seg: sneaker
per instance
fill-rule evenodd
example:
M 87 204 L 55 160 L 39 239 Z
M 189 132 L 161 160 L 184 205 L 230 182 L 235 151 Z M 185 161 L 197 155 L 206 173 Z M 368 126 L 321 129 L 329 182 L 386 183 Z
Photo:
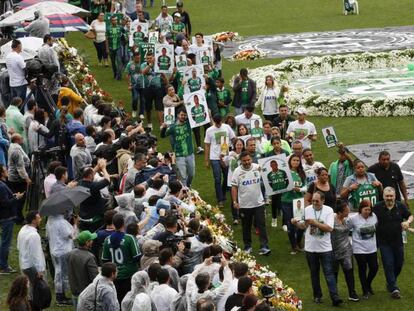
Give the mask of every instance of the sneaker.
M 271 250 L 269 248 L 265 247 L 261 248 L 259 251 L 259 255 L 268 256 L 271 252 Z
M 401 299 L 402 296 L 401 295 L 399 290 L 394 290 L 391 294 L 391 298 L 396 299 Z
M 356 293 L 351 293 L 353 294 L 349 295 L 348 299 L 349 301 L 358 302 L 360 300 L 359 297 Z
M 244 248 L 244 252 L 248 254 L 250 254 L 252 251 L 252 247 L 251 246 L 247 246 Z
M 68 299 L 69 300 L 63 299 L 61 300 L 56 300 L 56 305 L 59 306 L 69 306 L 73 305 L 72 301 Z
M 334 298 L 332 302 L 333 307 L 334 306 L 338 306 L 343 303 L 343 300 L 337 297 L 338 298 Z
M 134 110 L 133 112 L 132 110 L 132 117 L 135 118 L 136 118 L 137 113 L 138 112 Z
M 271 226 L 273 227 L 277 227 L 277 218 L 272 218 L 272 221 Z
M 233 221 L 233 225 L 238 225 L 239 224 L 239 220 L 237 219 L 236 219 Z
M 197 147 L 197 152 L 195 153 L 200 154 L 204 152 L 204 149 L 201 147 Z
M 370 295 L 369 294 L 368 292 L 367 292 L 363 294 L 362 299 L 367 300 L 368 300 Z
M 224 208 L 224 204 L 225 202 L 224 201 L 220 201 L 219 203 L 218 201 L 218 207 L 220 208 Z
M 292 255 L 296 255 L 297 254 L 297 250 L 296 249 L 292 249 L 290 253 Z
M 287 232 L 288 231 L 287 226 L 288 225 L 283 225 L 282 227 L 283 231 Z
M 140 114 L 139 117 L 142 121 L 143 120 L 145 119 L 145 116 L 142 114 Z
M 323 303 L 322 298 L 320 297 L 315 297 L 313 301 L 315 302 L 313 303 L 319 304 Z
M 152 131 L 153 127 L 152 123 L 148 123 L 147 125 L 148 129 L 149 127 Z
M 3 269 L 0 270 L 0 274 L 5 275 L 10 274 L 18 272 L 11 267 L 9 265 L 7 268 Z

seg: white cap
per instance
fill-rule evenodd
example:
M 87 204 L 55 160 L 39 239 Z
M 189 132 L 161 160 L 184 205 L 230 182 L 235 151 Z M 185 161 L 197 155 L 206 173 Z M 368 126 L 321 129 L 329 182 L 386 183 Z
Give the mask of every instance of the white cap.
M 181 19 L 181 14 L 177 12 L 174 14 L 174 17 L 180 17 Z
M 305 107 L 300 107 L 296 109 L 296 113 L 298 114 L 307 115 L 307 111 Z

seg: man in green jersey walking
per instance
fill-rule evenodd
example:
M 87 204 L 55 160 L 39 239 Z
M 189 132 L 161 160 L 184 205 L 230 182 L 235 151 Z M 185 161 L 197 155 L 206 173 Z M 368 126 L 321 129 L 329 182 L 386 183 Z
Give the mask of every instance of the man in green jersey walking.
M 207 115 L 205 109 L 206 108 L 202 105 L 200 105 L 199 99 L 197 95 L 194 95 L 193 99 L 194 101 L 194 105 L 191 109 L 191 114 L 193 119 L 195 123 L 203 123 L 206 119 Z
M 138 271 L 138 262 L 140 255 L 137 245 L 133 236 L 125 233 L 125 227 L 124 218 L 120 213 L 113 216 L 113 222 L 116 231 L 105 239 L 103 247 L 102 258 L 103 263 L 107 262 L 111 262 L 115 264 L 118 272 L 114 284 L 116 288 L 118 301 L 121 303 L 127 292 L 131 290 L 131 278 L 134 273 Z
M 270 163 L 271 170 L 267 175 L 267 177 L 269 184 L 273 191 L 279 191 L 285 189 L 288 185 L 288 178 L 286 172 L 278 169 L 278 164 L 276 160 L 272 160 Z
M 164 46 L 161 51 L 161 56 L 158 57 L 157 62 L 159 69 L 160 70 L 164 71 L 168 71 L 170 67 L 171 63 L 171 59 L 167 54 L 167 50 Z
M 217 102 L 219 110 L 219 114 L 224 118 L 229 112 L 229 106 L 232 100 L 230 90 L 224 86 L 225 84 L 224 78 L 221 77 L 216 80 L 217 98 Z
M 140 53 L 137 51 L 133 53 L 133 57 L 127 65 L 125 70 L 127 74 L 128 88 L 132 94 L 132 117 L 135 118 L 137 114 L 138 104 L 138 100 L 140 104 L 139 107 L 139 114 L 142 120 L 144 118 L 144 110 L 143 77 L 141 72 L 140 61 Z
M 161 130 L 161 137 L 171 136 L 172 141 L 171 141 L 176 158 L 176 163 L 179 173 L 181 182 L 186 186 L 191 187 L 191 183 L 195 173 L 195 161 L 193 144 L 192 137 L 192 131 L 188 120 L 186 111 L 184 108 L 180 108 L 177 113 L 177 119 L 175 123 L 168 127 L 168 125 L 164 123 Z
M 110 25 L 106 28 L 106 48 L 110 56 L 114 78 L 117 80 L 121 80 L 122 76 L 122 59 L 121 42 L 121 38 L 124 31 L 122 27 L 118 23 L 116 15 L 113 15 L 110 20 L 111 21 Z

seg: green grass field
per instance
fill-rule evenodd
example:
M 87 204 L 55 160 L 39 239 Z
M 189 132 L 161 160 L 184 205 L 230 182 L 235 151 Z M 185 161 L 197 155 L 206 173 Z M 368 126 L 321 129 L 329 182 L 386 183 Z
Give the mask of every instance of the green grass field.
M 206 1 L 196 0 L 186 0 L 185 7 L 191 16 L 194 33 L 199 31 L 208 34 L 223 31 L 234 31 L 246 36 L 281 33 L 299 32 L 411 25 L 413 5 L 411 0 L 400 0 L 396 3 L 384 0 L 371 1 L 359 0 L 360 16 L 342 16 L 341 0 L 334 1 L 318 0 L 311 1 L 285 0 L 263 0 L 259 1 L 247 0 L 238 1 L 232 0 L 223 1 L 215 0 Z M 315 124 L 319 132 L 322 127 L 333 124 L 340 140 L 349 145 L 358 143 L 381 142 L 414 139 L 413 117 L 397 118 L 309 118 Z M 325 295 L 325 303 L 321 305 L 312 304 L 312 292 L 309 273 L 304 255 L 300 254 L 293 256 L 289 254 L 290 248 L 287 236 L 280 228 L 274 229 L 269 226 L 268 230 L 272 255 L 265 258 L 259 258 L 260 263 L 269 265 L 273 270 L 278 272 L 281 279 L 295 289 L 304 302 L 304 309 L 309 310 L 326 310 L 331 308 L 326 287 L 322 278 L 322 283 Z M 414 303 L 414 286 L 411 279 L 414 274 L 414 239 L 410 236 L 405 255 L 406 261 L 399 283 L 402 291 L 403 299 L 399 301 L 391 301 L 385 289 L 385 280 L 381 266 L 373 285 L 376 294 L 367 301 L 356 303 L 346 303 L 340 308 L 350 310 L 411 310 Z M 112 74 L 109 68 L 97 67 L 95 52 L 92 42 L 83 38 L 81 34 L 72 34 L 68 36 L 69 43 L 77 48 L 95 74 L 102 88 L 111 93 L 116 100 L 122 100 L 126 103 L 130 103 L 130 95 L 125 81 L 120 82 L 112 79 Z M 200 191 L 203 198 L 208 202 L 215 203 L 214 187 L 211 170 L 204 168 L 203 156 L 197 156 L 196 176 L 193 186 Z M 243 67 L 252 68 L 280 62 L 280 59 L 266 60 L 247 62 L 223 62 L 223 71 L 227 81 Z M 327 149 L 320 138 L 314 145 L 315 158 L 327 165 L 337 157 L 335 151 Z M 14 276 L 0 276 L 0 301 L 4 302 Z M 339 288 L 342 298 L 348 298 L 343 276 L 340 275 Z M 17 252 L 14 245 L 11 254 L 10 262 L 13 267 L 18 268 Z M 159 150 L 164 151 L 170 146 L 168 140 L 159 139 Z M 240 242 L 241 228 L 235 227 L 235 238 Z M 158 16 L 158 8 L 149 10 L 152 18 Z M 355 272 L 357 291 L 361 294 L 357 275 Z M 68 310 L 71 308 L 59 308 L 52 306 L 49 310 Z M 168 0 L 166 4 L 171 5 L 176 1 Z M 5 310 L 6 306 L 0 304 L 0 310 Z M 224 212 L 230 217 L 229 207 Z M 259 245 L 254 245 L 256 252 Z M 157 126 L 154 131 L 158 133 Z

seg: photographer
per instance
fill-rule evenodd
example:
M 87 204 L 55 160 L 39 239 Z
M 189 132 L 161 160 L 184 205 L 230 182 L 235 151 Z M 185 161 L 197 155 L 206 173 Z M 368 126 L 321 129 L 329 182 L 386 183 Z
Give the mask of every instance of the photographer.
M 186 210 L 192 214 L 195 210 L 195 206 L 192 204 L 188 204 L 182 201 L 187 195 L 187 189 L 184 189 L 180 181 L 174 180 L 176 181 L 170 181 L 169 184 L 170 193 L 169 194 L 165 199 L 169 201 L 172 204 L 180 207 Z
M 189 238 L 188 242 L 190 246 L 187 252 L 184 253 L 184 256 L 181 269 L 181 273 L 184 274 L 191 273 L 195 267 L 203 262 L 203 254 L 206 248 L 213 242 L 213 238 L 210 229 L 206 228 L 202 228 L 195 236 Z

